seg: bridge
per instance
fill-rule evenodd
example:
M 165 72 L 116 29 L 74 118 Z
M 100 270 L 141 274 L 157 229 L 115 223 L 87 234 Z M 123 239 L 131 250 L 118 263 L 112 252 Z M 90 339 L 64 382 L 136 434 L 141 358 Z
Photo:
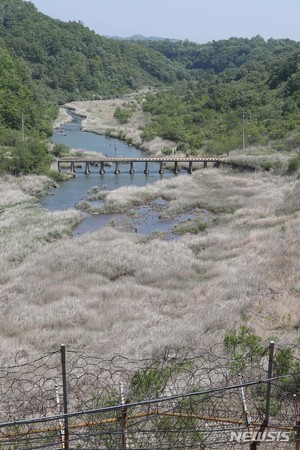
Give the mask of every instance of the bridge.
M 99 167 L 99 174 L 105 174 L 105 167 L 115 163 L 114 174 L 120 174 L 120 164 L 129 164 L 129 174 L 135 174 L 134 163 L 144 163 L 144 173 L 149 175 L 149 163 L 159 163 L 159 174 L 164 174 L 164 169 L 166 164 L 174 163 L 173 173 L 178 174 L 180 169 L 180 165 L 185 166 L 190 174 L 193 172 L 193 163 L 203 163 L 203 167 L 207 168 L 209 163 L 215 167 L 219 166 L 221 162 L 220 158 L 187 157 L 169 157 L 157 158 L 153 157 L 145 158 L 117 157 L 110 157 L 92 158 L 82 157 L 84 158 L 76 157 L 66 157 L 57 159 L 58 169 L 61 172 L 61 165 L 69 164 L 71 173 L 75 174 L 76 170 L 76 164 L 85 165 L 85 174 L 89 174 L 91 165 Z

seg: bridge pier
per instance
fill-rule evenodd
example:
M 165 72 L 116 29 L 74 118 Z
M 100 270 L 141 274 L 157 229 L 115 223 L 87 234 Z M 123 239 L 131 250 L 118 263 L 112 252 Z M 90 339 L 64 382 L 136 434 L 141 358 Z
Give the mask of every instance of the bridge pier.
M 204 168 L 207 168 L 207 161 L 204 161 Z
M 58 171 L 61 172 L 61 165 L 59 160 L 58 163 Z
M 146 161 L 145 164 L 144 174 L 149 174 L 148 163 L 148 161 Z
M 135 172 L 133 165 L 133 161 L 130 162 L 130 167 L 129 174 L 134 174 Z
M 85 165 L 85 169 L 84 173 L 87 175 L 90 174 L 90 162 L 88 161 L 86 161 Z
M 193 173 L 193 162 L 191 161 L 189 162 L 188 173 L 191 174 Z
M 178 161 L 175 161 L 174 168 L 173 172 L 175 173 L 173 174 L 178 174 L 179 172 L 178 165 Z
M 100 165 L 99 174 L 105 174 L 104 163 L 105 162 L 101 162 Z
M 163 161 L 160 162 L 159 174 L 164 174 L 164 172 Z
M 114 174 L 120 174 L 119 163 L 120 162 L 116 162 L 115 165 L 115 169 Z
M 74 177 L 76 172 L 75 167 L 75 163 L 73 162 L 71 162 L 70 167 L 70 171 L 73 175 Z

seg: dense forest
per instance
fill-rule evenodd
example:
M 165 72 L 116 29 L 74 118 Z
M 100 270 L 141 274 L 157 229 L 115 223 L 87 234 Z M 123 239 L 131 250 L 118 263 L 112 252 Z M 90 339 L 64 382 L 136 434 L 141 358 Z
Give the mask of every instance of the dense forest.
M 245 138 L 247 144 L 264 144 L 275 141 L 280 149 L 284 144 L 282 140 L 299 130 L 300 84 L 300 43 L 289 40 L 265 40 L 259 36 L 250 39 L 234 38 L 199 45 L 188 41 L 150 40 L 132 41 L 109 39 L 90 30 L 81 23 L 55 20 L 39 12 L 32 3 L 21 0 L 0 0 L 0 86 L 1 94 L 0 117 L 0 169 L 17 174 L 21 172 L 41 172 L 48 166 L 47 139 L 51 134 L 51 125 L 58 112 L 58 106 L 68 101 L 108 98 L 135 91 L 146 85 L 158 88 L 159 94 L 148 95 L 143 107 L 150 115 L 151 119 L 143 131 L 143 137 L 146 141 L 158 136 L 176 141 L 178 150 L 187 154 L 206 153 L 220 154 L 240 145 L 242 120 L 246 131 Z M 294 142 L 289 146 L 298 145 L 297 134 L 294 134 Z
M 242 122 L 244 121 L 246 145 L 263 145 L 277 140 L 277 147 L 281 148 L 280 140 L 299 128 L 300 84 L 300 43 L 289 40 L 265 40 L 259 36 L 250 39 L 232 38 L 228 40 L 213 42 L 203 45 L 199 45 L 189 42 L 173 43 L 169 41 L 141 42 L 141 45 L 154 48 L 172 61 L 182 65 L 189 71 L 191 78 L 175 84 L 162 95 L 148 97 L 144 108 L 151 113 L 153 118 L 150 124 L 144 132 L 144 137 L 150 139 L 156 134 L 177 141 L 179 148 L 191 153 L 198 152 L 200 148 L 209 153 L 222 153 L 241 146 L 241 136 Z M 289 141 L 289 146 L 298 145 L 296 136 L 293 142 Z

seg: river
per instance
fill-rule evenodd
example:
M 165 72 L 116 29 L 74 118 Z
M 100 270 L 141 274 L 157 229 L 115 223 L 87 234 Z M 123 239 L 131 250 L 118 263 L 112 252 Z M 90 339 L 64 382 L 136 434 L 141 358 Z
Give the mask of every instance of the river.
M 76 169 L 76 177 L 62 182 L 59 188 L 55 190 L 55 195 L 47 195 L 41 201 L 41 205 L 51 211 L 72 208 L 79 202 L 86 199 L 90 190 L 96 186 L 101 190 L 111 190 L 126 186 L 144 186 L 155 181 L 176 176 L 172 171 L 167 171 L 162 175 L 158 173 L 159 167 L 156 163 L 149 164 L 149 174 L 144 174 L 144 163 L 134 163 L 135 174 L 129 175 L 129 165 L 120 166 L 121 174 L 114 175 L 114 166 L 105 168 L 106 174 L 99 175 L 99 168 L 91 166 L 89 175 L 84 174 L 84 166 Z M 74 229 L 74 236 L 93 231 L 109 223 L 122 228 L 133 229 L 140 233 L 146 234 L 157 231 L 165 233 L 169 240 L 176 238 L 172 233 L 172 229 L 175 224 L 186 221 L 193 217 L 192 215 L 182 214 L 174 220 L 159 220 L 160 211 L 167 205 L 162 199 L 158 199 L 152 205 L 138 209 L 138 216 L 130 219 L 123 214 L 105 214 L 95 215 L 87 214 L 85 219 Z M 62 129 L 56 129 L 52 137 L 53 143 L 64 144 L 71 148 L 97 152 L 113 157 L 141 157 L 146 156 L 142 151 L 119 140 L 90 132 L 82 132 L 81 127 L 81 118 L 70 112 L 73 118 L 72 122 L 64 125 Z

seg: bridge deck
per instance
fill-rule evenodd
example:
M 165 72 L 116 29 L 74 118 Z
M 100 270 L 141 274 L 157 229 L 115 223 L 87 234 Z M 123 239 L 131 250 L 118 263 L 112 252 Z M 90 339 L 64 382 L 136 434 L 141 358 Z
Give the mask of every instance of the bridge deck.
M 62 158 L 58 158 L 57 162 L 160 162 L 219 162 L 222 160 L 219 158 L 214 158 L 192 157 L 148 157 L 90 157 L 66 157 Z
M 61 158 L 57 160 L 58 166 L 58 170 L 61 171 L 61 163 L 69 163 L 71 172 L 74 175 L 76 171 L 75 166 L 76 164 L 85 163 L 85 174 L 90 174 L 90 165 L 96 165 L 100 166 L 99 174 L 105 174 L 105 166 L 114 163 L 115 167 L 114 174 L 120 174 L 120 164 L 130 164 L 129 174 L 135 174 L 134 163 L 145 163 L 144 173 L 149 174 L 149 167 L 148 163 L 159 163 L 159 173 L 164 174 L 164 163 L 174 163 L 174 173 L 178 174 L 180 170 L 179 163 L 188 163 L 188 167 L 187 169 L 190 174 L 193 172 L 193 163 L 203 163 L 205 169 L 208 165 L 208 163 L 214 163 L 215 166 L 219 166 L 220 162 L 219 158 L 188 157 L 165 157 L 161 158 L 149 157 L 142 157 L 138 158 L 134 157 L 106 157 L 101 156 L 99 157 L 71 157 Z

